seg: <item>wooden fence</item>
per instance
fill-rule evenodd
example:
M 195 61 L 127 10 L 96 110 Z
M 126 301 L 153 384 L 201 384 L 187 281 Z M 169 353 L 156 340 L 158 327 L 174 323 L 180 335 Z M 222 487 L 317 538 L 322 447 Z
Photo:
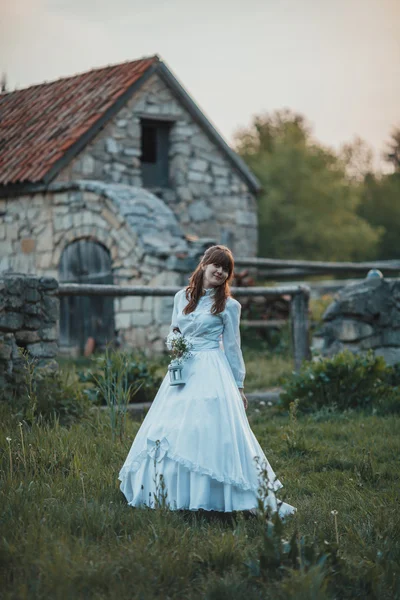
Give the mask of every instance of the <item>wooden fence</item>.
M 372 269 L 377 269 L 382 270 L 385 274 L 400 275 L 400 260 L 393 260 L 369 262 L 330 262 L 298 260 L 287 260 L 264 258 L 237 258 L 234 263 L 238 267 L 249 267 L 256 268 L 259 276 L 265 279 L 277 280 L 320 275 L 355 274 L 366 276 L 367 272 Z
M 291 297 L 290 308 L 292 343 L 294 358 L 294 364 L 296 369 L 300 368 L 303 360 L 310 360 L 309 321 L 309 307 L 310 289 L 307 285 L 288 286 L 290 285 L 270 288 L 262 287 L 232 287 L 232 293 L 235 298 L 257 296 L 268 298 L 278 298 L 285 295 Z M 59 283 L 58 296 L 69 296 L 73 295 L 88 296 L 111 296 L 115 297 L 128 296 L 174 296 L 180 288 L 176 287 L 121 286 L 117 285 L 107 285 Z

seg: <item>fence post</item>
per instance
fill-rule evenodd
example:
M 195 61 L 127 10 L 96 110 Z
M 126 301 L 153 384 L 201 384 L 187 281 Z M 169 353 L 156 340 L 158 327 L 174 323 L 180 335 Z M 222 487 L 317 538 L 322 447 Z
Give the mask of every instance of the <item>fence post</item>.
M 290 308 L 292 340 L 293 345 L 294 363 L 296 370 L 300 369 L 301 365 L 304 360 L 309 360 L 311 356 L 309 341 L 309 320 L 308 316 L 309 306 L 309 298 L 310 292 L 308 288 L 304 286 L 299 286 L 299 291 L 292 296 Z

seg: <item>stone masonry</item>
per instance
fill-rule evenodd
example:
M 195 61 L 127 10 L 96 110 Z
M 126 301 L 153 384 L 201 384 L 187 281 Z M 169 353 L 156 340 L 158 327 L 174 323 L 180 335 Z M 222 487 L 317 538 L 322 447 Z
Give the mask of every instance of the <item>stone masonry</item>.
M 85 149 L 59 175 L 56 181 L 70 181 L 87 179 L 142 187 L 141 170 L 141 118 L 164 120 L 171 123 L 169 160 L 170 170 L 170 184 L 168 189 L 151 189 L 171 208 L 185 233 L 210 237 L 231 247 L 237 256 L 255 256 L 257 251 L 257 206 L 255 198 L 244 179 L 233 167 L 223 152 L 216 146 L 175 97 L 170 88 L 155 74 L 141 88 Z
M 58 268 L 61 256 L 69 243 L 82 238 L 96 241 L 107 249 L 111 255 L 113 282 L 121 285 L 178 286 L 186 284 L 188 274 L 195 266 L 201 247 L 188 243 L 172 210 L 161 200 L 147 191 L 122 184 L 107 184 L 95 181 L 84 180 L 75 182 L 52 184 L 47 193 L 2 200 L 5 211 L 5 222 L 0 225 L 0 271 L 17 271 L 60 279 Z M 168 331 L 173 299 L 168 297 L 124 297 L 114 299 L 115 326 L 123 346 L 145 348 L 160 352 L 164 347 L 164 338 Z
M 348 285 L 339 292 L 334 302 L 328 307 L 323 316 L 323 324 L 313 341 L 313 348 L 325 356 L 331 356 L 344 349 L 348 349 L 356 353 L 361 353 L 373 348 L 374 354 L 383 356 L 388 365 L 400 362 L 400 280 L 387 280 L 379 278 L 371 278 L 361 282 Z
M 21 371 L 23 360 L 19 351 L 20 347 L 26 349 L 29 357 L 36 359 L 39 366 L 56 366 L 54 359 L 58 352 L 58 336 L 57 321 L 59 313 L 59 301 L 57 295 L 58 283 L 54 278 L 48 277 L 29 276 L 17 273 L 7 273 L 0 276 L 0 387 L 17 380 Z
M 104 246 L 111 259 L 113 282 L 118 285 L 184 286 L 202 251 L 211 243 L 222 243 L 232 248 L 236 256 L 255 256 L 257 249 L 257 206 L 255 197 L 246 178 L 238 171 L 222 148 L 209 138 L 207 133 L 158 74 L 153 74 L 127 103 L 58 175 L 54 181 L 23 195 L 0 198 L 0 273 L 15 272 L 60 279 L 60 261 L 67 246 L 78 240 L 89 240 Z M 115 325 L 122 347 L 137 347 L 158 351 L 163 349 L 172 309 L 172 298 L 164 297 L 147 298 L 125 297 L 114 299 Z M 170 124 L 169 151 L 169 184 L 167 188 L 144 189 L 141 174 L 141 122 L 142 118 L 165 121 Z

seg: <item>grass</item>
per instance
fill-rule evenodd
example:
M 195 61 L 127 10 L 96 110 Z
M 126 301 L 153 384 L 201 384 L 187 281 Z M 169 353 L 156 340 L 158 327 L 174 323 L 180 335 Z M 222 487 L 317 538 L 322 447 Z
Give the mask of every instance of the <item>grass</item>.
M 243 343 L 243 355 L 246 366 L 246 373 L 245 390 L 249 392 L 264 390 L 268 388 L 278 386 L 281 382 L 283 377 L 289 375 L 294 370 L 293 360 L 290 354 L 290 351 L 285 348 L 279 353 L 272 351 L 267 343 L 264 344 L 258 340 L 254 343 Z M 92 359 L 83 357 L 76 359 L 66 357 L 58 358 L 58 362 L 62 368 L 69 371 L 90 369 L 92 363 Z M 145 358 L 150 369 L 154 367 L 154 374 L 162 378 L 166 375 L 169 358 L 166 354 L 161 356 L 157 356 L 153 358 Z
M 55 423 L 20 424 L 5 405 L 0 405 L 0 575 L 3 599 L 145 599 L 161 598 L 222 600 L 360 598 L 382 600 L 400 598 L 399 564 L 400 560 L 399 472 L 400 441 L 398 417 L 366 416 L 357 412 L 341 413 L 322 411 L 306 417 L 298 417 L 295 411 L 290 415 L 259 405 L 248 410 L 250 424 L 284 486 L 280 497 L 298 508 L 298 514 L 285 525 L 281 537 L 288 540 L 294 536 L 304 548 L 291 567 L 276 558 L 266 558 L 266 526 L 262 519 L 246 519 L 240 512 L 227 520 L 212 514 L 131 509 L 119 489 L 118 473 L 141 422 L 128 419 L 124 438 L 113 440 L 108 416 L 96 409 L 81 420 L 67 428 Z M 325 554 L 317 560 L 310 558 L 312 544 Z
M 245 391 L 250 392 L 264 390 L 271 387 L 278 386 L 281 382 L 283 377 L 288 375 L 294 370 L 293 360 L 289 357 L 284 355 L 264 353 L 260 355 L 259 351 L 243 347 L 243 354 L 246 367 Z

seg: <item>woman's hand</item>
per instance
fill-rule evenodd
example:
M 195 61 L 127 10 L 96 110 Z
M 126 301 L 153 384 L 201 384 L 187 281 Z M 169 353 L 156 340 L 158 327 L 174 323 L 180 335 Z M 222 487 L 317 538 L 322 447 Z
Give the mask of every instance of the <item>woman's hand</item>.
M 244 393 L 244 389 L 243 388 L 239 388 L 239 391 L 241 395 L 243 402 L 245 410 L 247 410 L 248 406 L 248 401 Z

